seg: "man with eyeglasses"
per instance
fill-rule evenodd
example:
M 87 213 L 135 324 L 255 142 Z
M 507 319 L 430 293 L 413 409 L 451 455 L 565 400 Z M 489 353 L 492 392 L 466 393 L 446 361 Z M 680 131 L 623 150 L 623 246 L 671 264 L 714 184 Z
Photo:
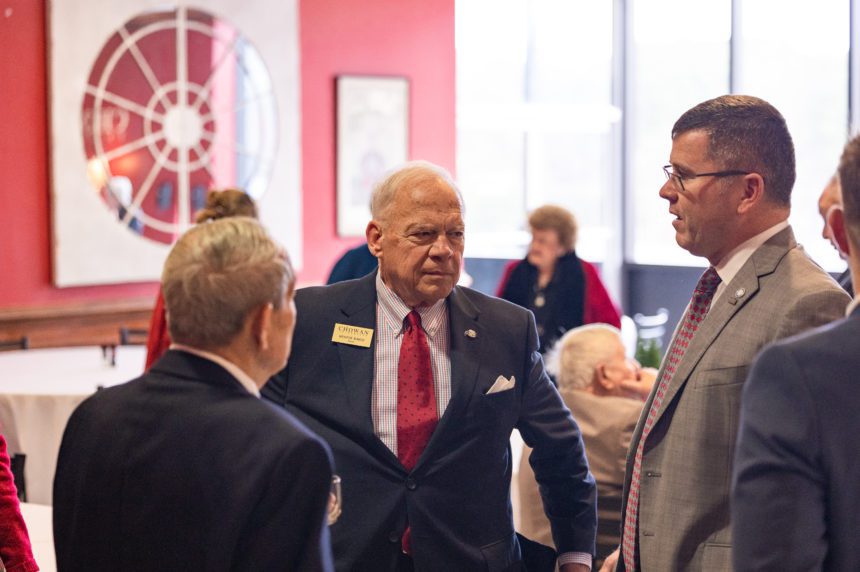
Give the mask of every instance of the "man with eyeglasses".
M 731 568 L 731 540 L 729 488 L 742 387 L 751 363 L 762 346 L 843 316 L 849 298 L 830 277 L 809 258 L 795 240 L 787 220 L 790 213 L 790 195 L 795 179 L 794 147 L 783 116 L 770 104 L 755 97 L 729 95 L 703 102 L 683 114 L 673 127 L 670 163 L 664 169 L 667 180 L 658 193 L 667 201 L 678 245 L 709 263 L 675 332 L 633 436 L 628 454 L 624 492 L 621 551 L 603 567 L 610 570 L 616 560 L 618 570 L 727 570 Z

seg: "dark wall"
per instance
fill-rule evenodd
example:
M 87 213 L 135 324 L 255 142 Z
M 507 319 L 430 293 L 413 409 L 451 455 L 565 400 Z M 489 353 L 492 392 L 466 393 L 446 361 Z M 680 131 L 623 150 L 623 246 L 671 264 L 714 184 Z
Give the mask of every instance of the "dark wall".
M 626 264 L 623 273 L 625 298 L 623 305 L 626 314 L 633 316 L 638 313 L 646 315 L 655 315 L 660 308 L 666 308 L 669 313 L 662 344 L 665 349 L 676 325 L 682 316 L 696 284 L 705 268 L 699 268 Z
M 472 288 L 481 292 L 491 295 L 495 295 L 500 280 L 505 267 L 509 261 L 504 259 L 474 258 L 466 258 L 465 263 L 466 272 L 473 278 Z

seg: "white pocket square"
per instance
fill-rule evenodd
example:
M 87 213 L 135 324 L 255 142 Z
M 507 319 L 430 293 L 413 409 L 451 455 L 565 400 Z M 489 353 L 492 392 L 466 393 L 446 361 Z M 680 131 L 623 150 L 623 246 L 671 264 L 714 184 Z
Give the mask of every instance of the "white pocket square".
M 486 395 L 500 392 L 509 390 L 515 388 L 515 377 L 512 375 L 510 379 L 506 379 L 505 377 L 500 375 L 496 380 L 492 386 L 487 390 Z

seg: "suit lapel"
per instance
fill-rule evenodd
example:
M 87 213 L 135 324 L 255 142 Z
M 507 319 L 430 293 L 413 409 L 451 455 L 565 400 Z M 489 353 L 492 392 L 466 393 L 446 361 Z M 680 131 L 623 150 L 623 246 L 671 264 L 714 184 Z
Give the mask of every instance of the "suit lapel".
M 479 311 L 460 287 L 455 287 L 448 299 L 451 378 L 451 398 L 445 411 L 416 465 L 416 471 L 428 459 L 433 457 L 434 450 L 442 445 L 446 429 L 459 418 L 474 392 L 479 366 L 479 359 L 483 336 L 478 323 Z M 474 337 L 466 332 L 468 331 L 474 332 Z
M 374 379 L 374 351 L 376 340 L 376 291 L 375 287 L 376 271 L 357 281 L 356 288 L 348 291 L 348 297 L 341 305 L 341 317 L 339 323 L 374 330 L 374 337 L 370 347 L 366 348 L 342 343 L 337 344 L 341 370 L 341 374 L 350 408 L 360 433 L 372 450 L 388 460 L 397 463 L 397 459 L 375 434 L 372 417 L 372 391 Z M 325 326 L 333 330 L 334 324 Z
M 714 342 L 736 313 L 757 294 L 760 287 L 759 282 L 760 277 L 772 273 L 780 261 L 796 244 L 791 228 L 788 228 L 776 234 L 754 252 L 730 282 L 711 308 L 692 340 L 671 381 L 670 385 L 654 420 L 655 425 L 686 383 L 690 375 L 707 350 Z

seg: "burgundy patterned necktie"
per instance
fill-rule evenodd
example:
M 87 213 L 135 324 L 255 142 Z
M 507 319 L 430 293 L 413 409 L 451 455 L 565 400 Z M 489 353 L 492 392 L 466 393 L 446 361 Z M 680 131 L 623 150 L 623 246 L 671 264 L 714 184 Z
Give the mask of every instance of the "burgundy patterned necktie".
M 720 278 L 713 267 L 709 267 L 700 278 L 694 291 L 688 310 L 667 354 L 664 358 L 666 363 L 649 411 L 637 446 L 627 503 L 624 524 L 622 546 L 623 559 L 626 571 L 633 572 L 636 568 L 636 559 L 639 494 L 640 488 L 640 475 L 644 444 L 653 426 L 655 419 L 675 372 L 700 324 L 707 314 L 714 294 L 720 282 Z
M 404 331 L 401 343 L 398 366 L 397 409 L 397 444 L 398 458 L 407 471 L 412 471 L 438 423 L 438 418 L 429 345 L 424 331 L 421 326 L 421 316 L 414 310 L 409 313 L 404 321 Z M 402 538 L 402 548 L 404 553 L 411 554 L 410 529 L 407 525 Z

